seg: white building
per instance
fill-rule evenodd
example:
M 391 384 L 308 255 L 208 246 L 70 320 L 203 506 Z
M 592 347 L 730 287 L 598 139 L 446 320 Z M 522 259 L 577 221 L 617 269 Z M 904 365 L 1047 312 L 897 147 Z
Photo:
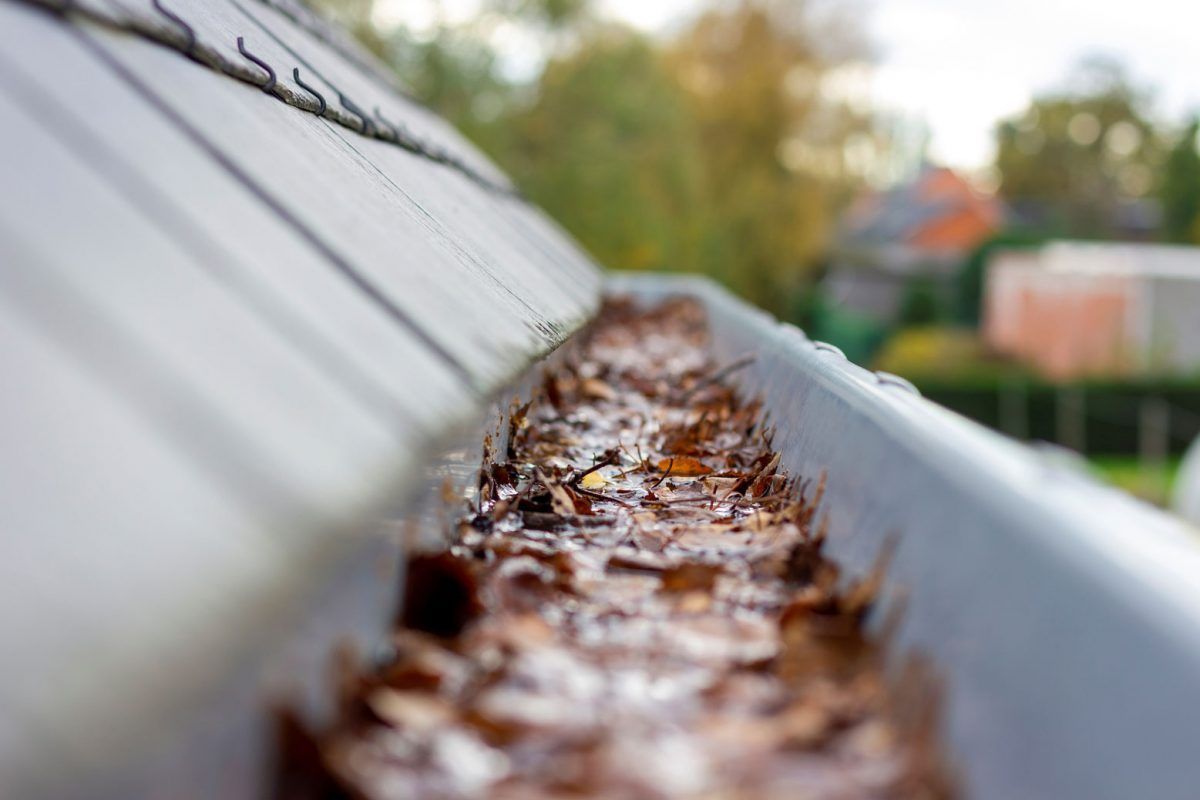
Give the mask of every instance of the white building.
M 994 350 L 1022 359 L 1051 378 L 1062 379 L 1092 375 L 1181 374 L 1200 373 L 1200 248 L 1126 243 L 1054 242 L 1036 250 L 1004 251 L 994 256 L 988 266 L 984 304 L 983 335 Z

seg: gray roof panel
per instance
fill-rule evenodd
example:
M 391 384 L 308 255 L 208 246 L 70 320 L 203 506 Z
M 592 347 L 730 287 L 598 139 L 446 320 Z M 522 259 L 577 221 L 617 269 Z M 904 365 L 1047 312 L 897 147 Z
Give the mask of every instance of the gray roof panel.
M 0 620 L 10 651 L 0 668 L 0 767 L 6 794 L 31 797 L 160 796 L 186 787 L 198 796 L 242 795 L 264 778 L 264 693 L 298 685 L 310 699 L 341 636 L 381 631 L 397 586 L 379 568 L 399 557 L 394 510 L 442 477 L 426 471 L 438 446 L 481 417 L 488 403 L 534 360 L 559 344 L 594 312 L 602 283 L 599 270 L 555 225 L 504 188 L 508 183 L 450 127 L 393 90 L 371 65 L 297 11 L 238 0 L 162 0 L 195 28 L 202 64 L 183 56 L 183 31 L 144 0 L 80 0 L 65 17 L 20 3 L 0 2 L 0 172 L 0 372 L 8 381 L 0 397 L 0 581 L 7 599 Z M 361 134 L 332 85 L 356 102 L 427 138 L 396 143 Z M 236 51 L 236 36 L 276 69 L 283 88 L 271 96 L 256 88 L 264 73 Z M 313 96 L 290 83 L 294 64 L 331 105 L 328 119 L 316 117 Z
M 229 284 L 287 325 L 296 341 L 383 415 L 419 420 L 431 410 L 463 405 L 460 415 L 467 415 L 470 398 L 461 379 L 417 342 L 371 298 L 358 289 L 252 193 L 112 72 L 71 33 L 43 18 L 13 13 L 13 6 L 0 6 L 0 18 L 18 34 L 11 49 L 0 55 L 0 85 L 12 92 L 12 101 L 37 117 L 48 135 L 72 149 L 99 175 L 128 197 Z M 37 58 L 50 59 L 64 68 L 57 76 L 25 68 Z M 102 104 L 103 114 L 62 102 L 56 92 Z M 124 254 L 96 252 L 97 261 Z
M 510 264 L 498 265 L 495 273 L 477 262 L 430 217 L 362 155 L 360 148 L 373 142 L 364 137 L 352 146 L 338 134 L 344 129 L 280 103 L 265 102 L 260 92 L 234 81 L 213 80 L 210 73 L 158 46 L 92 28 L 87 34 L 127 70 L 154 99 L 178 118 L 263 195 L 371 284 L 482 388 L 491 391 L 514 376 L 532 354 L 546 351 L 563 340 L 562 331 L 578 324 L 589 310 L 582 306 L 557 310 L 554 318 L 536 312 L 535 297 L 550 290 L 557 276 L 547 274 L 536 284 L 520 283 Z
M 276 321 L 218 279 L 200 258 L 185 249 L 115 188 L 10 102 L 0 159 L 8 191 L 0 193 L 0 220 L 22 219 L 22 228 L 0 227 L 6 251 L 21 253 L 4 272 L 5 290 L 34 302 L 55 303 L 58 323 L 76 325 L 85 314 L 112 337 L 107 341 L 92 333 L 81 344 L 91 348 L 90 356 L 102 362 L 115 360 L 136 343 L 140 368 L 154 374 L 168 373 L 191 395 L 203 401 L 227 426 L 230 446 L 241 442 L 279 483 L 314 510 L 361 503 L 365 479 L 385 473 L 396 460 L 396 446 L 414 442 L 413 432 L 367 406 L 358 392 L 333 377 Z

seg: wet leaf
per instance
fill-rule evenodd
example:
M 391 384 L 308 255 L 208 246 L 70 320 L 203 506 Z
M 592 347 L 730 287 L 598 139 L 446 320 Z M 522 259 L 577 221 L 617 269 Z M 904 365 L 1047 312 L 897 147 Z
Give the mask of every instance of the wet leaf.
M 955 794 L 941 767 L 932 682 L 913 682 L 898 703 L 885 687 L 882 651 L 864 632 L 863 620 L 882 590 L 886 561 L 859 582 L 845 582 L 823 551 L 825 523 L 815 512 L 825 480 L 802 482 L 787 476 L 764 428 L 762 406 L 739 395 L 734 383 L 751 358 L 718 364 L 707 350 L 702 308 L 682 298 L 647 307 L 619 299 L 607 302 L 598 320 L 545 371 L 537 405 L 515 408 L 505 460 L 494 464 L 488 443 L 476 513 L 457 525 L 458 538 L 446 553 L 412 559 L 404 614 L 391 661 L 347 684 L 355 692 L 342 718 L 312 744 L 310 755 L 338 781 L 331 796 L 527 798 L 694 797 L 879 797 L 942 800 Z
M 592 472 L 584 476 L 580 482 L 580 484 L 583 488 L 595 491 L 601 489 L 610 483 L 603 474 L 598 471 Z
M 616 399 L 616 392 L 606 382 L 593 378 L 585 379 L 581 384 L 580 389 L 583 395 L 588 398 L 609 401 Z
M 394 726 L 410 728 L 419 731 L 427 731 L 448 723 L 455 717 L 452 708 L 436 696 L 426 692 L 400 691 L 388 688 L 380 688 L 372 691 L 367 695 L 366 702 L 373 712 L 381 719 Z
M 664 591 L 679 592 L 694 590 L 713 590 L 717 577 L 722 571 L 719 566 L 687 562 L 674 567 L 664 572 L 662 579 L 662 587 Z
M 708 467 L 696 458 L 688 456 L 681 456 L 661 459 L 656 466 L 659 471 L 669 476 L 694 477 L 706 475 L 712 472 L 712 468 Z

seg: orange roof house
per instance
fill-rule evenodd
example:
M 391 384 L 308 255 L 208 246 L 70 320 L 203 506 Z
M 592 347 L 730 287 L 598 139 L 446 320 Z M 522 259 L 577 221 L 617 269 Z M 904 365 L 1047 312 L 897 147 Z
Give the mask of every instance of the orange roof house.
M 865 195 L 852 204 L 840 222 L 831 269 L 825 285 L 832 300 L 848 310 L 858 312 L 882 322 L 891 322 L 898 312 L 907 284 L 914 278 L 927 278 L 946 287 L 971 252 L 1000 229 L 1005 219 L 1005 207 L 993 197 L 977 191 L 961 175 L 948 168 L 927 166 L 910 182 L 886 190 Z
M 914 180 L 886 190 L 865 195 L 856 201 L 841 220 L 838 238 L 840 247 L 855 250 L 883 246 L 899 246 L 912 250 L 916 256 L 961 255 L 970 252 L 998 230 L 1004 219 L 1004 209 L 999 201 L 974 189 L 962 176 L 949 168 L 929 166 L 923 169 Z
M 908 232 L 908 243 L 915 248 L 932 251 L 967 253 L 973 250 L 998 230 L 1003 220 L 1003 209 L 995 199 L 978 193 L 960 176 L 949 168 L 929 169 L 917 182 L 917 195 L 922 203 L 937 209 Z

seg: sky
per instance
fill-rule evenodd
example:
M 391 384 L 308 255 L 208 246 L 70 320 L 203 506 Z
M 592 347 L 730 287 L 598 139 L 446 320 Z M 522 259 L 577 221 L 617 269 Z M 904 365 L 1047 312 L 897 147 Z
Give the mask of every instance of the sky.
M 913 124 L 925 123 L 929 132 L 929 156 L 936 161 L 966 170 L 979 170 L 991 160 L 994 125 L 1000 119 L 1020 111 L 1034 95 L 1061 84 L 1075 62 L 1092 55 L 1114 56 L 1126 65 L 1133 82 L 1152 91 L 1154 115 L 1168 122 L 1179 122 L 1187 113 L 1200 112 L 1200 0 L 882 0 L 865 0 L 863 7 L 874 63 L 864 76 L 856 73 L 856 90 L 871 98 L 875 105 Z M 598 0 L 604 12 L 652 34 L 670 31 L 698 7 L 696 0 Z M 429 19 L 436 0 L 388 0 L 400 20 L 420 24 Z M 440 0 L 442 12 L 450 18 L 469 15 L 479 0 Z M 515 30 L 511 50 L 520 70 L 520 53 L 530 52 Z
M 1134 82 L 1154 91 L 1154 112 L 1173 122 L 1192 110 L 1200 112 L 1200 5 L 1190 0 L 953 0 L 876 0 L 868 24 L 878 57 L 871 93 L 877 104 L 925 119 L 931 132 L 930 155 L 954 167 L 977 168 L 991 160 L 994 122 L 1023 109 L 1035 94 L 1059 85 L 1077 61 L 1094 54 L 1114 56 L 1126 65 Z

